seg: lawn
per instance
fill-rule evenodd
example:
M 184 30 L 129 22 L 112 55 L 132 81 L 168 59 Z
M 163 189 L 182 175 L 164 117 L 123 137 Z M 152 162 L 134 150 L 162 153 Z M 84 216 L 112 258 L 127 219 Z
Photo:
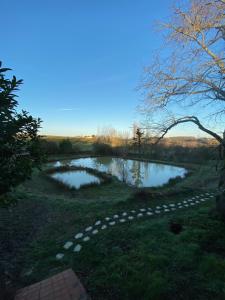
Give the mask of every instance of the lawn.
M 211 164 L 203 166 L 192 166 L 193 174 L 174 186 L 168 186 L 160 189 L 146 190 L 145 197 L 141 197 L 137 190 L 126 185 L 113 178 L 112 182 L 96 187 L 95 186 L 73 192 L 62 190 L 44 176 L 42 172 L 35 171 L 32 179 L 18 188 L 14 195 L 19 200 L 17 205 L 9 211 L 1 208 L 1 225 L 4 229 L 3 238 L 3 249 L 4 253 L 3 264 L 7 266 L 7 277 L 8 285 L 16 288 L 36 282 L 67 268 L 72 267 L 93 299 L 225 299 L 225 238 L 224 234 L 225 224 L 218 217 L 215 211 L 215 199 L 211 198 L 194 206 L 184 207 L 178 210 L 160 214 L 155 214 L 149 217 L 145 215 L 129 220 L 121 214 L 134 210 L 171 204 L 177 205 L 182 201 L 215 189 L 216 175 Z M 91 237 L 87 242 L 79 242 L 82 246 L 81 252 L 73 252 L 74 245 L 79 243 L 73 237 L 78 233 L 85 233 L 84 229 L 100 220 L 106 224 L 105 217 L 113 217 L 116 213 L 127 222 L 119 222 L 102 230 L 96 226 L 98 234 L 85 234 Z M 170 226 L 171 221 L 182 225 L 182 231 L 178 234 L 171 233 Z M 62 247 L 67 241 L 71 241 L 75 244 L 67 250 Z M 63 253 L 64 257 L 60 260 L 56 259 L 56 253 Z

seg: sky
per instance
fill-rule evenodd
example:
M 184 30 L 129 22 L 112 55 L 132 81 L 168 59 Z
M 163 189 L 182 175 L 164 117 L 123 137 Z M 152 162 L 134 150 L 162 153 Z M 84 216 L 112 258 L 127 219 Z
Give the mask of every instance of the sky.
M 0 0 L 1 8 L 1 24 L 5 24 L 1 34 L 0 59 L 5 67 L 9 67 L 14 70 L 10 73 L 25 81 L 19 92 L 19 107 L 28 111 L 35 117 L 39 117 L 43 120 L 41 134 L 70 136 L 96 134 L 99 127 L 111 126 L 120 131 L 129 131 L 134 121 L 138 121 L 141 117 L 137 110 L 142 97 L 136 88 L 139 86 L 144 67 L 149 64 L 155 52 L 162 44 L 161 36 L 156 30 L 156 21 L 168 18 L 173 1 L 169 0 L 158 1 L 144 0 L 116 0 L 112 1 L 100 0 L 41 0 L 37 1 L 23 0 Z M 177 135 L 193 135 L 193 127 L 190 125 L 185 128 L 181 127 L 173 132 Z M 194 131 L 195 135 L 200 135 L 199 131 Z

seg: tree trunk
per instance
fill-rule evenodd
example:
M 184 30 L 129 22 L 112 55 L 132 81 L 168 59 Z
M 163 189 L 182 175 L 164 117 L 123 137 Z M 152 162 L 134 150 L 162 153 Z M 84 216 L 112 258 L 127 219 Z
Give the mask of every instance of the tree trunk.
M 219 191 L 217 196 L 216 197 L 216 205 L 218 213 L 224 218 L 225 218 L 225 148 L 222 144 L 222 149 L 221 154 L 223 162 L 223 164 L 221 168 L 220 178 L 219 181 L 219 186 L 218 184 Z M 225 132 L 224 130 L 223 136 L 223 140 L 225 143 Z

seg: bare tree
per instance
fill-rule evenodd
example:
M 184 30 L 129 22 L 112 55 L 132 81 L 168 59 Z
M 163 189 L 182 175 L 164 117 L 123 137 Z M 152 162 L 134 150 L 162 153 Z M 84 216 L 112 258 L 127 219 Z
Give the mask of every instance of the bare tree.
M 174 8 L 172 17 L 169 22 L 161 24 L 161 28 L 165 34 L 164 49 L 166 52 L 161 51 L 155 58 L 153 64 L 146 69 L 142 87 L 145 96 L 145 100 L 142 107 L 143 111 L 148 115 L 150 122 L 150 127 L 157 131 L 159 139 L 163 138 L 171 128 L 181 123 L 193 122 L 200 129 L 214 137 L 224 149 L 225 145 L 224 138 L 212 130 L 208 129 L 196 116 L 196 112 L 201 112 L 201 115 L 207 118 L 208 122 L 212 121 L 212 116 L 220 120 L 220 126 L 224 124 L 225 104 L 225 0 L 190 0 L 185 2 L 185 5 L 179 6 L 179 0 Z M 225 168 L 224 166 L 221 175 L 220 185 L 225 189 Z M 187 108 L 193 115 L 176 115 L 178 110 L 183 111 Z M 222 195 L 218 202 L 222 199 L 224 214 L 225 212 L 225 195 Z M 157 119 L 157 125 L 154 119 Z
M 154 63 L 146 69 L 143 87 L 146 93 L 145 110 L 154 111 L 157 109 L 168 108 L 169 104 L 174 104 L 184 106 L 192 106 L 196 104 L 200 104 L 204 106 L 211 105 L 213 100 L 214 110 L 214 114 L 223 114 L 225 110 L 225 64 L 224 41 L 225 21 L 225 1 L 192 0 L 188 2 L 186 10 L 179 7 L 174 8 L 172 21 L 161 25 L 166 33 L 166 51 L 170 53 L 166 59 L 163 52 L 161 56 L 156 57 Z
M 138 147 L 138 153 L 140 156 L 142 143 L 144 132 L 139 128 L 138 127 L 135 133 L 135 136 L 133 137 L 134 145 Z

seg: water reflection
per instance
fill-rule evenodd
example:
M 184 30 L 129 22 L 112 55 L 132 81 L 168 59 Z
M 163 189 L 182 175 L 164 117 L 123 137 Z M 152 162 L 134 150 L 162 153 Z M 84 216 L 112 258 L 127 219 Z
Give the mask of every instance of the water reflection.
M 169 179 L 179 176 L 183 177 L 187 171 L 183 168 L 173 166 L 154 163 L 119 158 L 111 157 L 92 157 L 87 158 L 82 158 L 64 162 L 72 166 L 79 166 L 97 169 L 98 171 L 105 172 L 117 177 L 120 180 L 134 186 L 139 187 L 153 187 L 162 185 L 168 182 Z
M 83 171 L 79 171 L 75 170 L 73 171 L 61 172 L 57 172 L 50 175 L 53 178 L 69 186 L 69 187 L 73 187 L 77 189 L 78 189 L 83 185 L 93 183 L 100 183 L 100 179 L 97 177 L 82 170 Z

